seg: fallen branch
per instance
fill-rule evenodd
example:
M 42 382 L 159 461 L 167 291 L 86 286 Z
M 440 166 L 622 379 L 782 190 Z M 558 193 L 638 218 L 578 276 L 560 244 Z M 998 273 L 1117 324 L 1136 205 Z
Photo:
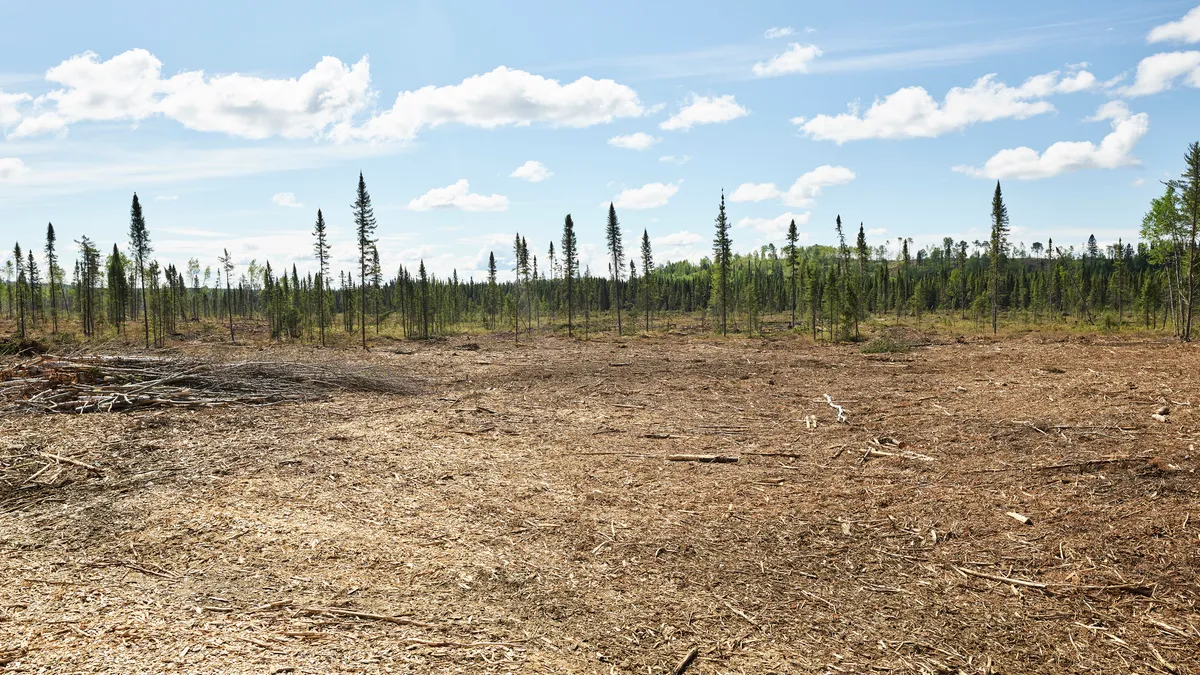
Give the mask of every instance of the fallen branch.
M 40 453 L 41 456 L 45 458 L 55 460 L 59 462 L 69 464 L 86 469 L 93 472 L 103 474 L 103 470 L 93 465 L 85 463 L 81 461 L 51 453 Z
M 672 671 L 672 675 L 681 675 L 688 669 L 698 656 L 700 650 L 696 647 L 693 647 L 683 659 Z
M 1039 589 L 1052 593 L 1058 590 L 1073 591 L 1124 591 L 1141 595 L 1151 595 L 1154 588 L 1136 584 L 1096 585 L 1078 585 L 1062 583 L 1040 583 L 989 574 L 955 566 L 951 567 L 957 571 L 968 575 L 1004 583 Z
M 704 463 L 735 463 L 739 461 L 739 457 L 718 455 L 683 454 L 667 455 L 667 461 L 678 462 L 683 462 L 692 461 Z
M 375 620 L 404 625 L 428 628 L 436 627 L 435 625 L 407 618 L 354 611 L 335 608 L 313 607 L 299 607 L 295 610 L 302 614 L 328 614 L 338 616 L 345 616 L 364 619 Z
M 824 397 L 829 406 L 833 408 L 838 412 L 836 422 L 843 423 L 848 423 L 848 421 L 843 407 L 834 403 L 830 395 L 826 393 Z

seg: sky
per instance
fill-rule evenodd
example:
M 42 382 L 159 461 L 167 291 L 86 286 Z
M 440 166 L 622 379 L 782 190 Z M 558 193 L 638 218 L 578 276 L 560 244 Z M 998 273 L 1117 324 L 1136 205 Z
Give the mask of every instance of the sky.
M 648 231 L 658 261 L 702 258 L 710 251 L 717 206 L 724 190 L 736 251 L 781 244 L 793 218 L 805 243 L 833 243 L 839 214 L 853 235 L 861 222 L 872 246 L 911 236 L 916 247 L 987 238 L 992 190 L 1001 181 L 1016 242 L 1079 246 L 1093 233 L 1101 244 L 1136 239 L 1142 215 L 1165 179 L 1179 175 L 1186 145 L 1200 137 L 1200 9 L 1193 0 L 1106 0 L 1006 3 L 767 0 L 755 2 L 360 2 L 352 6 L 304 2 L 0 3 L 0 234 L 40 251 L 50 221 L 62 246 L 86 234 L 104 250 L 127 245 L 130 200 L 138 193 L 157 259 L 183 267 L 191 256 L 214 268 L 223 248 L 237 261 L 312 270 L 312 227 L 320 207 L 331 230 L 335 271 L 356 266 L 351 206 L 360 170 L 374 199 L 381 263 L 388 274 L 422 260 L 435 274 L 483 279 L 489 252 L 495 252 L 503 278 L 512 265 L 514 233 L 524 236 L 543 264 L 568 212 L 576 224 L 583 265 L 604 273 L 604 225 L 609 202 L 615 203 L 629 253 Z

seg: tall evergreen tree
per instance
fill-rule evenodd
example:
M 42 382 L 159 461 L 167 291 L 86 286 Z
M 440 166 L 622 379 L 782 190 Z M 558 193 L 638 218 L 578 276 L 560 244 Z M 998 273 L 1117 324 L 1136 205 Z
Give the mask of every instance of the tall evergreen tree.
M 55 247 L 56 243 L 56 235 L 52 223 L 48 223 L 46 236 L 45 255 L 48 268 L 49 290 L 49 304 L 54 334 L 58 332 L 58 316 L 57 312 L 58 300 L 56 291 L 58 271 L 58 259 Z
M 370 196 L 367 190 L 363 176 L 360 171 L 355 201 L 353 205 L 353 215 L 359 252 L 360 278 L 360 313 L 361 341 L 363 349 L 367 349 L 366 338 L 366 296 L 369 283 L 369 278 L 374 242 L 373 235 L 376 228 L 376 220 L 374 215 Z
M 641 245 L 642 273 L 642 283 L 643 305 L 645 317 L 645 329 L 648 333 L 650 329 L 650 313 L 653 300 L 653 289 L 652 285 L 654 264 L 650 239 L 648 235 L 648 231 L 644 229 Z
M 142 208 L 136 192 L 132 199 L 129 235 L 130 251 L 133 256 L 134 272 L 137 276 L 141 295 L 146 348 L 150 348 L 150 337 L 149 312 L 145 278 L 147 259 L 152 250 Z
M 15 261 L 17 277 L 16 278 L 16 293 L 18 306 L 19 332 L 21 338 L 25 338 L 27 334 L 26 319 L 26 288 L 27 282 L 24 259 L 22 251 L 18 241 L 14 246 L 13 257 Z
M 992 203 L 992 222 L 989 252 L 989 261 L 990 271 L 988 284 L 991 304 L 991 313 L 993 334 L 997 334 L 997 321 L 1004 270 L 1002 260 L 1006 250 L 1009 219 L 1007 209 L 1003 201 L 1000 184 L 998 180 L 994 193 Z
M 622 302 L 620 282 L 624 265 L 624 259 L 623 244 L 620 226 L 615 210 L 615 205 L 611 201 L 609 210 L 606 228 L 606 239 L 612 263 L 613 294 L 615 299 L 618 325 L 618 337 L 622 332 L 621 309 Z
M 129 303 L 128 275 L 125 269 L 123 257 L 119 250 L 118 246 L 114 243 L 112 251 L 107 262 L 106 275 L 106 284 L 108 288 L 108 298 L 107 309 L 109 320 L 114 326 L 118 335 L 126 331 L 125 324 L 126 313 L 125 309 Z
M 322 212 L 319 208 L 313 232 L 315 238 L 314 249 L 318 264 L 316 281 L 314 285 L 318 303 L 318 323 L 321 345 L 326 346 L 325 327 L 325 288 L 329 272 L 329 255 L 330 247 L 327 237 L 327 229 Z
M 228 312 L 229 328 L 231 343 L 236 343 L 234 328 L 233 309 L 233 301 L 231 289 L 231 279 L 234 267 L 231 257 L 226 247 L 223 251 L 223 255 L 218 259 L 225 277 L 226 285 L 225 299 Z
M 578 251 L 576 235 L 573 221 L 571 215 L 567 214 L 564 220 L 560 251 L 561 255 L 566 295 L 568 314 L 568 336 L 573 338 L 574 281 L 577 274 L 578 258 Z
M 1196 264 L 1197 230 L 1200 225 L 1200 142 L 1194 142 L 1189 145 L 1185 155 L 1185 170 L 1179 179 L 1172 180 L 1168 183 L 1179 191 L 1182 216 L 1189 229 L 1187 245 L 1187 280 L 1183 301 L 1185 312 L 1183 334 L 1184 341 L 1190 341 L 1193 312 L 1193 302 L 1195 295 L 1195 283 L 1194 279 Z
M 722 189 L 718 215 L 715 221 L 716 232 L 713 246 L 714 258 L 713 262 L 716 270 L 718 287 L 718 292 L 721 305 L 721 326 L 723 335 L 727 335 L 727 314 L 729 299 L 730 278 L 732 259 L 730 228 L 725 207 L 725 200 Z
M 496 326 L 497 297 L 497 267 L 494 252 L 489 252 L 488 273 L 488 278 L 487 282 L 488 286 L 487 307 L 490 319 L 490 328 L 494 330 Z
M 787 233 L 787 243 L 785 250 L 789 269 L 791 293 L 791 318 L 790 327 L 794 329 L 796 325 L 797 295 L 798 280 L 797 275 L 797 270 L 799 263 L 799 236 L 795 220 L 791 219 Z

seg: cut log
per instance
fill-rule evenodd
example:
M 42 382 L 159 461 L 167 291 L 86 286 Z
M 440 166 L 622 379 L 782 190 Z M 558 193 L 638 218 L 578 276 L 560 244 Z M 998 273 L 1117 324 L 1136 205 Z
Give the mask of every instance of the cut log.
M 1010 511 L 1005 514 L 1010 517 L 1024 525 L 1032 525 L 1033 521 L 1028 517 L 1022 514 L 1016 512 Z
M 686 462 L 690 461 L 706 463 L 735 463 L 739 461 L 739 457 L 730 456 L 703 454 L 675 454 L 667 456 L 667 461 L 678 462 Z
M 698 656 L 699 652 L 698 648 L 693 647 L 683 659 L 672 671 L 672 675 L 681 675 L 688 669 Z

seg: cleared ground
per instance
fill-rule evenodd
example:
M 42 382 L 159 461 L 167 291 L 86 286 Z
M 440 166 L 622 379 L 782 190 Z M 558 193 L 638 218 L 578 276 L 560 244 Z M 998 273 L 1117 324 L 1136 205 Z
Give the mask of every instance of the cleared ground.
M 1200 482 L 1196 474 L 1200 354 L 1194 346 L 1109 339 L 967 341 L 874 355 L 793 340 L 727 340 L 673 335 L 586 343 L 546 337 L 518 347 L 501 338 L 464 339 L 336 354 L 407 374 L 417 394 L 342 393 L 310 403 L 80 415 L 8 414 L 0 420 L 0 670 L 15 672 L 417 672 L 668 673 L 693 646 L 700 654 L 688 673 L 959 672 L 1200 672 Z M 731 465 L 664 461 L 673 452 L 738 456 Z M 275 356 L 321 361 L 333 352 L 275 347 Z M 219 359 L 255 359 L 258 349 L 224 348 Z M 848 423 L 839 425 L 824 395 L 845 408 Z M 1171 408 L 1164 423 L 1150 418 L 1162 405 Z

